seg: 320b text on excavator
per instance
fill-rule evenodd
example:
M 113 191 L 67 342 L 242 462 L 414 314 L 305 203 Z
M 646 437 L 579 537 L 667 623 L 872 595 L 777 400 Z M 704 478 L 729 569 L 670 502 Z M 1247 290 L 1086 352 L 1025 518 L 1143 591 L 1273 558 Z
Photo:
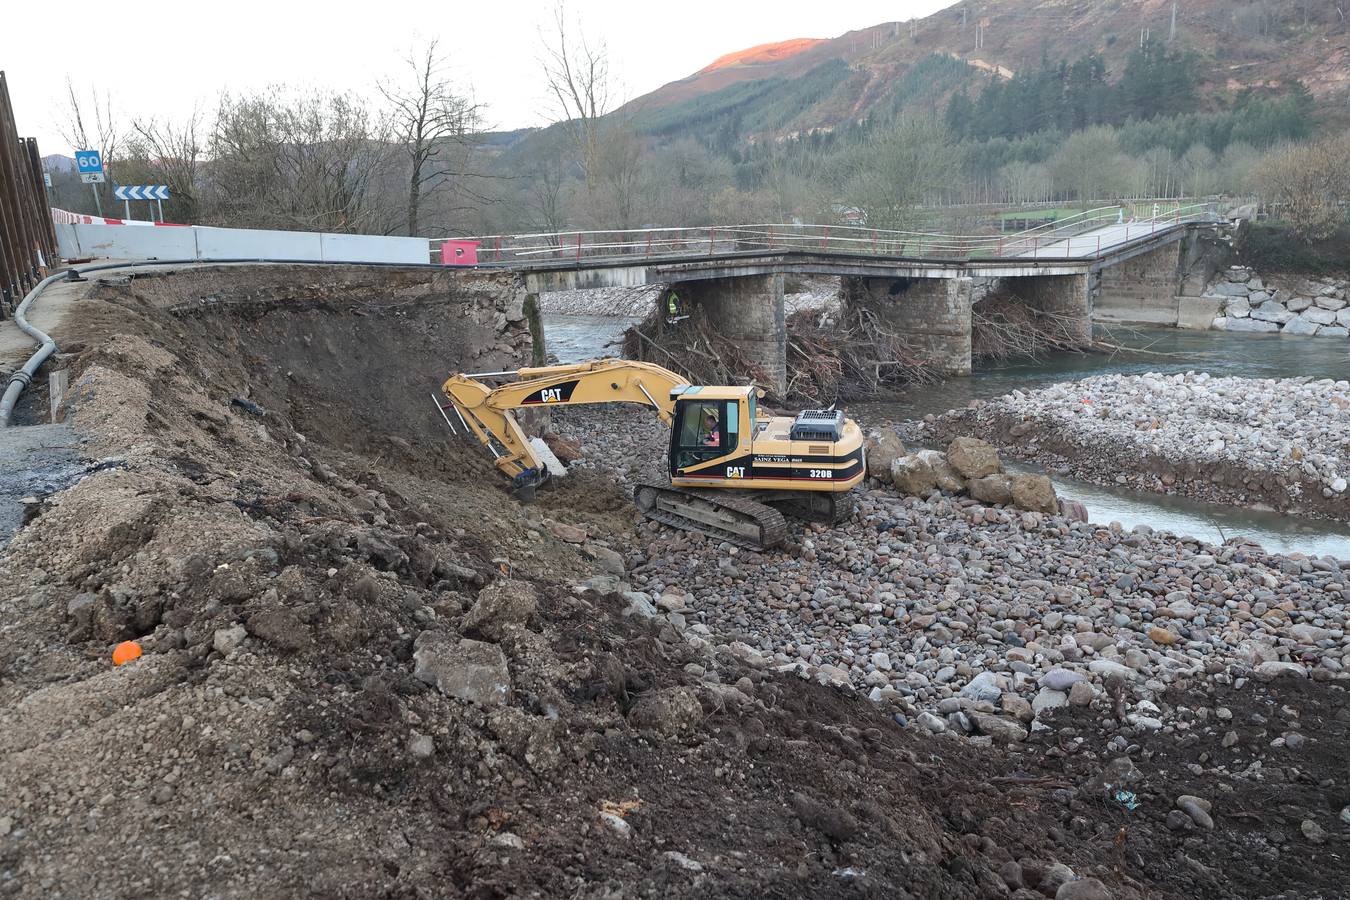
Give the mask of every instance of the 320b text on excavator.
M 659 365 L 632 360 L 604 359 L 583 363 L 451 376 L 441 387 L 448 404 L 436 402 L 453 429 L 448 411 L 493 454 L 497 467 L 512 479 L 514 490 L 527 498 L 548 476 L 548 469 L 516 419 L 515 411 L 531 408 L 609 403 L 634 403 L 650 407 L 671 428 L 667 482 L 638 484 L 633 492 L 637 507 L 647 517 L 678 528 L 704 533 L 748 549 L 765 549 L 781 543 L 788 533 L 784 515 L 832 523 L 847 517 L 851 509 L 850 491 L 865 477 L 864 440 L 859 426 L 836 409 L 806 410 L 792 416 L 770 416 L 756 405 L 763 392 L 752 386 L 697 386 Z

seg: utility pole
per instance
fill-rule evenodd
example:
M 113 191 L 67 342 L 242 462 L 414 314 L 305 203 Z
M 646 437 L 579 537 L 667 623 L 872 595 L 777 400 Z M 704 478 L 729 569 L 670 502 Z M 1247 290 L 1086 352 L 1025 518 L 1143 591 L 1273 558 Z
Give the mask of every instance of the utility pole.
M 1170 28 L 1168 42 L 1171 43 L 1175 40 L 1176 34 L 1177 14 L 1178 0 L 1173 0 L 1172 4 Z

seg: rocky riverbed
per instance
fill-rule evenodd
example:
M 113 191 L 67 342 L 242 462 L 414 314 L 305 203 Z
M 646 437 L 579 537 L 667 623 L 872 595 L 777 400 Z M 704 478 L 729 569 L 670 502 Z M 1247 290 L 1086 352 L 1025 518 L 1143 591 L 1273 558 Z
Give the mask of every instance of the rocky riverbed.
M 1349 714 L 1343 702 L 1350 679 L 1350 561 L 1271 554 L 1239 537 L 1214 546 L 1139 526 L 1132 530 L 984 503 L 938 489 L 920 498 L 870 479 L 851 520 L 834 527 L 797 524 L 786 548 L 758 554 L 647 522 L 627 547 L 629 597 L 696 647 L 708 647 L 756 671 L 788 673 L 867 698 L 905 728 L 943 740 L 1008 749 L 1051 745 L 1070 769 L 1099 752 L 1090 776 L 1055 792 L 1070 812 L 1068 828 L 1085 832 L 1121 812 L 1116 847 L 1146 822 L 1154 823 L 1195 856 L 1214 860 L 1215 842 L 1241 821 L 1244 850 L 1219 869 L 1195 868 L 1196 896 L 1243 896 L 1278 869 L 1286 885 L 1301 881 L 1300 854 L 1350 836 L 1350 794 L 1341 775 Z M 602 470 L 625 485 L 637 478 L 660 477 L 664 430 L 645 410 L 607 410 L 554 419 L 585 455 L 578 466 Z M 1188 779 L 1184 792 L 1141 789 L 1147 779 L 1135 766 L 1146 761 Z M 1077 882 L 1055 897 L 1113 896 Z M 917 454 L 892 466 L 904 480 Z M 1311 699 L 1324 689 L 1330 705 Z
M 1172 684 L 1203 676 L 1227 684 L 1254 677 L 1350 681 L 1350 641 L 1345 630 L 1350 594 L 1350 561 L 1271 555 L 1237 537 L 1218 547 L 1139 527 L 1131 531 L 1002 507 L 936 491 L 929 498 L 907 497 L 880 486 L 861 492 L 854 518 L 833 529 L 800 525 L 784 551 L 747 554 L 702 537 L 645 525 L 630 552 L 633 585 L 709 640 L 729 642 L 754 663 L 857 689 L 936 732 L 951 729 L 994 737 L 1023 737 L 1040 712 L 1069 704 L 1088 705 L 1112 690 L 1120 696 L 1119 737 L 1176 727 L 1162 696 Z M 584 455 L 623 481 L 649 476 L 662 451 L 660 430 L 640 411 L 561 419 L 558 428 L 579 441 Z
M 926 425 L 932 435 L 985 434 L 1017 456 L 1040 461 L 1090 482 L 1125 484 L 1245 505 L 1259 505 L 1350 520 L 1350 380 L 1215 378 L 1201 372 L 1169 375 L 1104 375 L 1025 392 L 1019 391 L 940 416 Z

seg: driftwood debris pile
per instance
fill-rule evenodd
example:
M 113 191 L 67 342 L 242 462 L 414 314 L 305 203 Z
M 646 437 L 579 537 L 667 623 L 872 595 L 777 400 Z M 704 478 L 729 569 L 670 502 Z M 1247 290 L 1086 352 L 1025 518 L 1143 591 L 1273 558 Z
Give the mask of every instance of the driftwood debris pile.
M 912 383 L 937 380 L 937 375 L 905 347 L 902 336 L 889 330 L 873 312 L 865 308 L 847 308 L 841 312 L 826 313 L 819 310 L 802 310 L 787 317 L 787 389 L 784 396 L 770 396 L 773 401 L 794 404 L 828 404 L 840 400 L 883 396 Z M 711 323 L 702 309 L 695 307 L 690 315 L 671 321 L 660 309 L 626 332 L 623 351 L 626 357 L 652 361 L 672 369 L 700 384 L 742 384 L 751 381 L 765 387 L 773 382 L 738 342 L 725 336 Z

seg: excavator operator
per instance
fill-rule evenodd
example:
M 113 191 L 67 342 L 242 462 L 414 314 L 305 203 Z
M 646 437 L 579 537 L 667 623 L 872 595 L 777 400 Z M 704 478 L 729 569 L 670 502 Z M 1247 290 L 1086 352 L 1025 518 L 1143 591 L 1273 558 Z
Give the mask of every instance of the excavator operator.
M 702 442 L 703 446 L 712 447 L 720 447 L 720 431 L 718 427 L 718 421 L 715 414 L 710 413 L 705 417 L 704 428 L 705 436 Z

